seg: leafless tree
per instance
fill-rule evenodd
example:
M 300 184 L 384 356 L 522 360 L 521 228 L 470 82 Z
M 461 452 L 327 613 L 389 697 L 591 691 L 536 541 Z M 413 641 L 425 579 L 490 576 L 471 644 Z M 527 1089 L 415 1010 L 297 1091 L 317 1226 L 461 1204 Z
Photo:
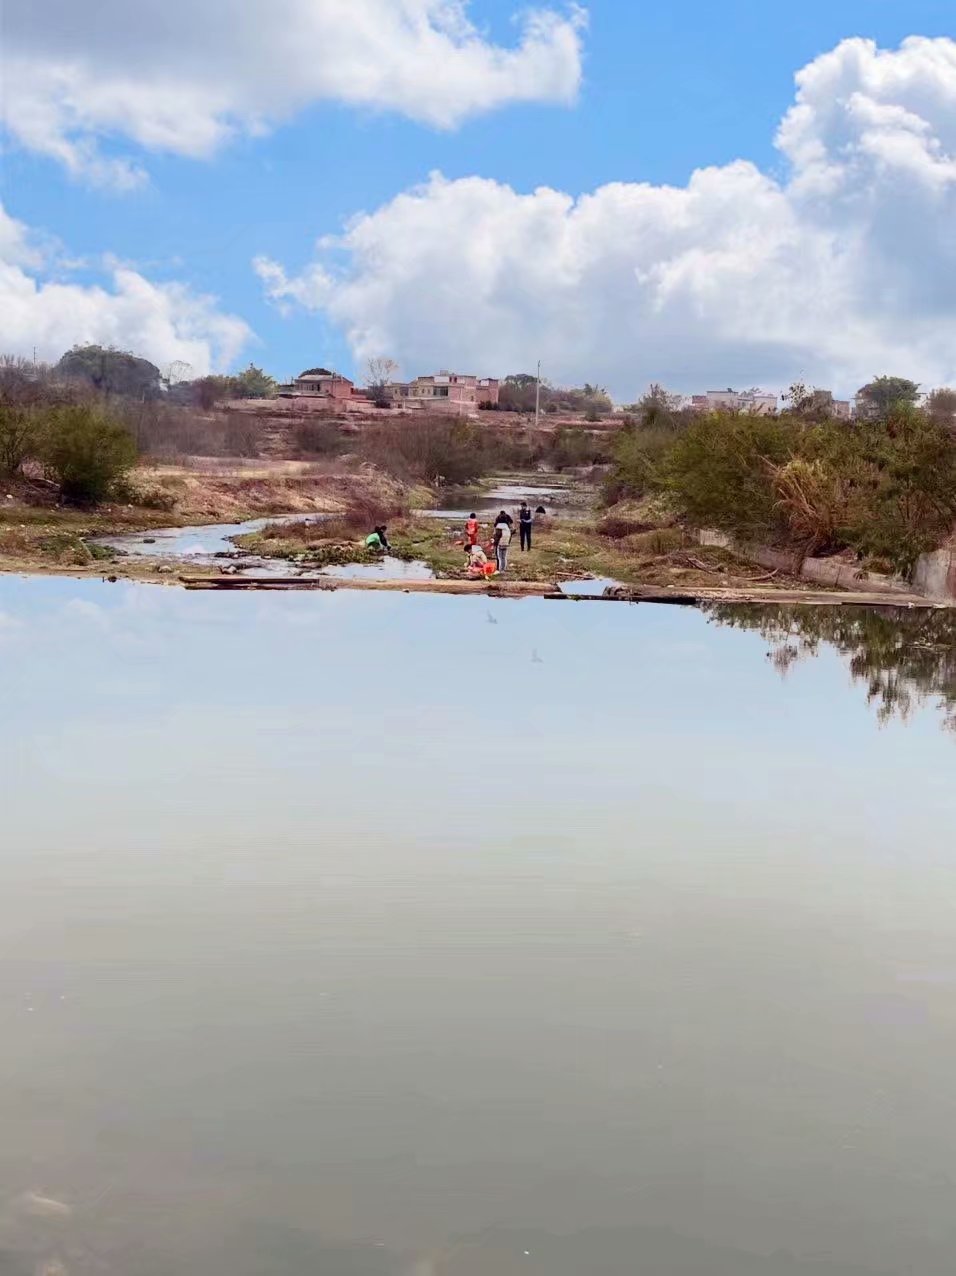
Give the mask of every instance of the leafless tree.
M 376 389 L 385 386 L 393 379 L 399 368 L 398 362 L 387 356 L 369 357 L 366 363 L 365 384 L 370 389 Z

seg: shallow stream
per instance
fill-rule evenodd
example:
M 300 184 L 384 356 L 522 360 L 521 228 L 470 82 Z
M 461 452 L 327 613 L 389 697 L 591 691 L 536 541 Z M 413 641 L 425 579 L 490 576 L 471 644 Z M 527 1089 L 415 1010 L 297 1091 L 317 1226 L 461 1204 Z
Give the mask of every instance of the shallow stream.
M 239 575 L 269 575 L 310 577 L 329 576 L 345 579 L 431 579 L 435 575 L 425 562 L 417 561 L 407 562 L 388 556 L 373 564 L 356 563 L 320 568 L 237 550 L 235 538 L 244 534 L 257 532 L 270 523 L 319 523 L 331 515 L 313 513 L 281 515 L 253 519 L 238 523 L 202 525 L 92 538 L 95 543 L 134 557 L 155 558 L 218 570 L 229 564 L 229 570 Z M 508 482 L 499 484 L 478 496 L 472 493 L 468 510 L 437 508 L 417 512 L 440 519 L 465 520 L 473 509 L 482 517 L 503 507 L 513 508 L 525 499 L 533 506 L 558 501 L 563 516 L 581 510 L 571 502 L 567 487 L 530 486 Z

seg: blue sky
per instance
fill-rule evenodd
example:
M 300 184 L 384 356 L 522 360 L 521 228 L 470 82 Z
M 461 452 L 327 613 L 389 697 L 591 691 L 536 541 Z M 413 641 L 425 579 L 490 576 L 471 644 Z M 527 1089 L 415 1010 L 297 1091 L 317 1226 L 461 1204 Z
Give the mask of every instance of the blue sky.
M 148 180 L 136 189 L 117 192 L 28 147 L 15 121 L 3 159 L 2 195 L 7 214 L 28 228 L 33 243 L 54 236 L 62 251 L 36 278 L 60 277 L 84 288 L 102 280 L 105 254 L 124 260 L 153 284 L 175 283 L 217 298 L 216 310 L 242 318 L 254 334 L 227 354 L 234 364 L 252 358 L 282 377 L 309 363 L 330 362 L 349 372 L 370 352 L 397 353 L 409 374 L 474 352 L 475 371 L 505 374 L 507 352 L 527 364 L 540 343 L 554 380 L 579 379 L 590 365 L 568 353 L 560 340 L 538 342 L 542 316 L 524 315 L 522 302 L 482 297 L 492 326 L 496 308 L 506 304 L 514 330 L 505 349 L 475 332 L 458 344 L 440 333 L 461 327 L 458 314 L 431 303 L 428 282 L 433 267 L 423 264 L 416 314 L 383 306 L 382 332 L 354 300 L 338 296 L 331 305 L 296 295 L 282 314 L 250 264 L 258 254 L 278 263 L 291 281 L 309 269 L 318 237 L 336 233 L 357 213 L 379 209 L 438 170 L 448 179 L 490 178 L 523 194 L 545 185 L 579 197 L 611 182 L 685 186 L 695 169 L 748 159 L 772 182 L 786 184 L 791 164 L 774 146 L 775 131 L 794 99 L 794 74 L 850 37 L 865 35 L 890 52 L 907 36 L 946 37 L 952 9 L 940 0 L 923 0 L 906 7 L 883 0 L 773 7 L 753 1 L 671 7 L 593 0 L 581 39 L 581 86 L 575 103 L 504 103 L 443 131 L 397 110 L 314 100 L 259 137 L 238 136 L 202 158 L 140 145 L 104 126 L 97 141 L 102 154 L 131 156 L 148 171 Z M 860 335 L 861 357 L 818 349 L 802 330 L 787 335 L 769 357 L 758 334 L 746 333 L 731 350 L 690 351 L 685 384 L 718 376 L 786 382 L 785 371 L 851 378 L 894 345 L 891 331 Z M 662 378 L 680 379 L 685 363 L 661 324 L 649 333 L 651 352 L 630 371 L 621 352 L 593 359 L 595 374 L 622 395 L 654 376 L 656 358 Z M 506 45 L 515 41 L 514 0 L 473 0 L 467 12 L 487 42 Z M 907 352 L 917 374 L 947 377 L 951 367 L 932 344 Z M 62 333 L 48 324 L 37 338 L 23 328 L 3 338 L 45 348 Z M 932 131 L 952 150 L 951 118 L 926 117 Z M 435 311 L 419 335 L 408 336 L 420 311 Z M 176 344 L 165 338 L 147 353 L 158 359 Z M 23 44 L 36 56 L 37 35 L 24 26 Z M 600 298 L 604 309 L 627 308 L 627 299 Z M 346 269 L 361 276 L 364 269 L 351 253 Z M 587 323 L 593 296 L 585 291 L 582 321 Z M 36 22 L 59 0 L 41 0 Z M 189 8 L 183 10 L 182 38 L 190 34 Z M 578 294 L 561 303 L 569 310 L 583 300 Z M 912 315 L 908 303 L 900 303 L 896 318 Z M 950 270 L 951 256 L 933 266 Z

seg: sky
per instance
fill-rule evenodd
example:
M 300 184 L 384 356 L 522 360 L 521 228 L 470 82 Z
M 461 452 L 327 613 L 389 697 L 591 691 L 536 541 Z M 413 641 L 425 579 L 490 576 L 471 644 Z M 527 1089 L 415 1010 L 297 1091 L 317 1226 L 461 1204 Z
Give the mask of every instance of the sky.
M 956 58 L 948 1 L 810 0 L 796 8 L 745 1 L 664 6 L 605 0 L 521 9 L 517 0 L 248 0 L 239 14 L 223 0 L 102 0 L 93 13 L 66 0 L 7 0 L 4 6 L 0 234 L 0 350 L 54 360 L 75 341 L 118 345 L 166 366 L 180 360 L 196 375 L 258 363 L 281 379 L 320 363 L 360 379 L 367 357 L 391 355 L 407 377 L 447 367 L 491 376 L 542 367 L 553 383 L 599 382 L 628 402 L 655 380 L 684 393 L 732 385 L 782 389 L 796 378 L 846 395 L 878 372 L 909 375 L 927 387 L 956 382 Z

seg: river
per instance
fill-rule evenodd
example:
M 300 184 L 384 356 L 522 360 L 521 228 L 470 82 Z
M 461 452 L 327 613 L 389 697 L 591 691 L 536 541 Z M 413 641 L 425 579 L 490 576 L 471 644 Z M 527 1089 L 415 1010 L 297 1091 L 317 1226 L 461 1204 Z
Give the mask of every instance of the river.
M 956 889 L 952 634 L 942 620 L 841 615 L 838 624 L 738 611 L 339 592 L 217 595 L 122 582 L 0 577 L 0 841 L 0 1274 L 11 1276 L 635 1276 L 950 1276 L 955 1264 L 952 1151 L 956 1141 Z

